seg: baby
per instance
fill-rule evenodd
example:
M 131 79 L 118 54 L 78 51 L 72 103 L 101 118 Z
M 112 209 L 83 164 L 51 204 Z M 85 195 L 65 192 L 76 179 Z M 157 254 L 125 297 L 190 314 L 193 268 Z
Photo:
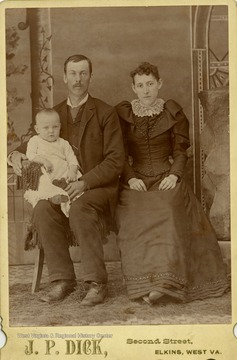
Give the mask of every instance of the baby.
M 24 195 L 25 199 L 34 207 L 39 200 L 45 199 L 50 201 L 55 204 L 61 204 L 61 208 L 65 215 L 68 217 L 70 205 L 70 200 L 67 192 L 60 187 L 54 185 L 53 182 L 60 183 L 60 180 L 64 178 L 66 183 L 75 181 L 82 176 L 81 172 L 79 170 L 79 165 L 76 157 L 69 142 L 59 137 L 61 124 L 58 113 L 52 109 L 45 109 L 36 114 L 36 121 L 35 130 L 38 135 L 33 136 L 28 142 L 26 154 L 27 158 L 31 161 L 42 165 L 41 169 L 42 173 L 39 179 L 37 190 L 27 189 Z

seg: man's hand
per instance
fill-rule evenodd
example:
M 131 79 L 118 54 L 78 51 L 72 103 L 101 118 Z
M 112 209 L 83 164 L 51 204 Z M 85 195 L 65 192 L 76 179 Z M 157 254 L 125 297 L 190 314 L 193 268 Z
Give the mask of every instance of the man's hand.
M 27 159 L 26 155 L 15 150 L 11 156 L 10 160 L 12 164 L 13 169 L 16 175 L 21 176 L 22 174 L 22 160 L 26 160 Z
M 140 191 L 147 191 L 146 186 L 142 180 L 140 179 L 134 178 L 132 178 L 128 180 L 128 182 L 130 189 Z
M 172 174 L 170 174 L 170 175 L 164 178 L 161 182 L 159 186 L 159 190 L 167 190 L 175 188 L 178 178 L 176 175 Z
M 66 188 L 64 189 L 68 194 L 70 198 L 71 202 L 77 196 L 81 195 L 86 189 L 86 183 L 83 181 L 76 181 L 68 184 Z

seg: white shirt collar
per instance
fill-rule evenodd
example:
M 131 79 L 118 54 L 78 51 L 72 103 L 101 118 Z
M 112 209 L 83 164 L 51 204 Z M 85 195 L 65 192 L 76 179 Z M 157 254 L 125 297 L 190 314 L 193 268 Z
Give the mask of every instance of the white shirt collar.
M 82 105 L 88 100 L 89 94 L 87 93 L 85 97 L 76 105 L 72 105 L 72 104 L 69 96 L 67 99 L 67 106 L 68 104 L 71 108 L 75 108 Z

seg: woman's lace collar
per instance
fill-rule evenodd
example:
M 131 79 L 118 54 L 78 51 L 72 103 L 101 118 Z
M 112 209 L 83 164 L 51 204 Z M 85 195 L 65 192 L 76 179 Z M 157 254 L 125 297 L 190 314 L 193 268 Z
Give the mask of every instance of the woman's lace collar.
M 158 115 L 163 111 L 165 101 L 162 99 L 157 99 L 156 103 L 152 106 L 148 107 L 142 104 L 139 99 L 135 99 L 131 101 L 132 110 L 135 115 L 139 117 L 149 116 Z

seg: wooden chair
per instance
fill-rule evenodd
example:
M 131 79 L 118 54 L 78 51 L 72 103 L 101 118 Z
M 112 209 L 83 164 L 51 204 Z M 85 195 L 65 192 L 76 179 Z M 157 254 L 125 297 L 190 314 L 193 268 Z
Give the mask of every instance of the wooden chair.
M 35 259 L 33 277 L 31 291 L 33 293 L 38 292 L 39 290 L 42 274 L 44 262 L 44 250 L 40 248 L 37 247 L 35 251 L 36 251 L 35 255 Z

